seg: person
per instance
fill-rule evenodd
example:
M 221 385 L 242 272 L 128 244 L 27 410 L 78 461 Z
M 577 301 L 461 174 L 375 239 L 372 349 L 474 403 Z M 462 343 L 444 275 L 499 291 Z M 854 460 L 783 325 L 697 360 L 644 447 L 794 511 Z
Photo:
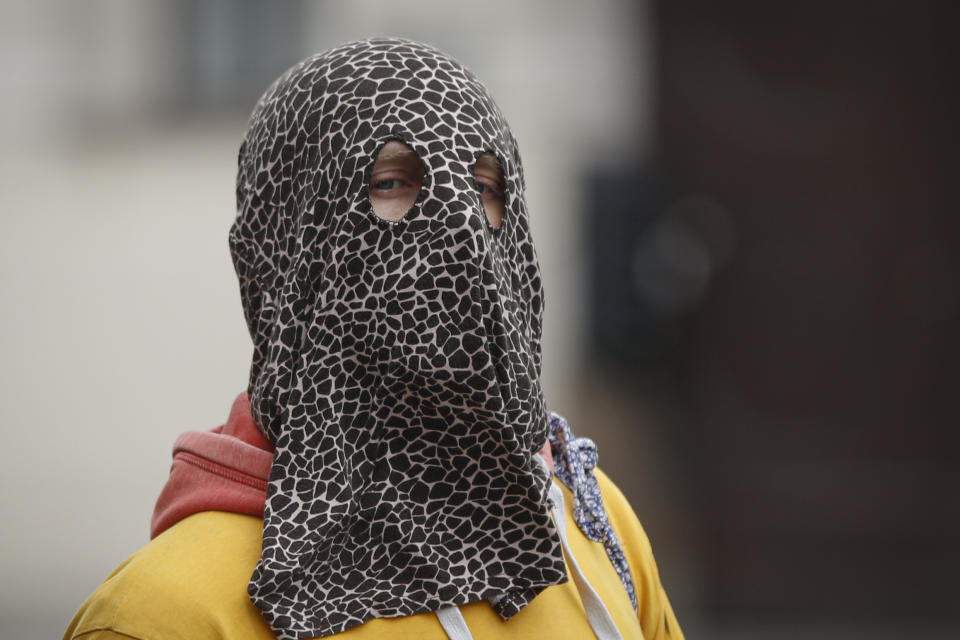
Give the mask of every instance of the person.
M 429 46 L 395 38 L 348 43 L 295 65 L 267 90 L 254 110 L 239 152 L 236 218 L 230 232 L 230 245 L 254 350 L 248 390 L 237 398 L 225 424 L 210 432 L 187 432 L 176 442 L 171 476 L 156 505 L 151 542 L 120 565 L 80 608 L 64 638 L 375 638 L 683 638 L 659 578 L 648 539 L 625 498 L 596 466 L 596 447 L 545 407 L 541 386 L 542 285 L 524 198 L 524 178 L 517 144 L 503 116 L 481 83 L 457 61 Z

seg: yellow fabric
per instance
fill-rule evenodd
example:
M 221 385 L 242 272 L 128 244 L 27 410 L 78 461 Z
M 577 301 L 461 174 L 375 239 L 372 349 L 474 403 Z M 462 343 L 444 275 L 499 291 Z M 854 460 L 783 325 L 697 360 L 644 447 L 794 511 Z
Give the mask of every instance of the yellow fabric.
M 260 554 L 262 520 L 255 517 L 209 510 L 192 515 L 160 535 L 121 564 L 81 607 L 64 634 L 64 640 L 128 639 L 143 640 L 191 639 L 270 640 L 275 638 L 246 593 L 247 584 Z M 683 637 L 660 581 L 648 538 L 623 495 L 602 472 L 596 471 L 608 514 L 624 546 L 637 591 L 639 620 L 602 545 L 585 539 L 571 517 L 571 494 L 564 488 L 569 541 L 582 570 L 602 598 L 625 639 L 660 639 Z M 511 620 L 504 623 L 486 602 L 476 602 L 460 608 L 475 640 L 518 638 L 581 639 L 594 637 L 573 580 L 547 589 Z M 332 637 L 353 640 L 380 638 L 419 640 L 446 639 L 436 615 L 431 613 L 393 619 L 376 619 Z

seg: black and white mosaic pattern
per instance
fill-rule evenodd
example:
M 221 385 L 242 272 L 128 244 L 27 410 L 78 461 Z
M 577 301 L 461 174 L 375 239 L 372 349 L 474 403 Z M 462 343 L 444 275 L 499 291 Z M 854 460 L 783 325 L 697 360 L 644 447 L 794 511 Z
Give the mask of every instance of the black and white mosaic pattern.
M 532 457 L 547 435 L 547 416 L 540 387 L 541 281 L 525 206 L 523 176 L 516 142 L 499 110 L 477 79 L 456 61 L 430 47 L 410 41 L 380 39 L 347 44 L 301 62 L 272 84 L 256 106 L 240 151 L 237 187 L 238 215 L 229 235 L 245 313 L 255 346 L 249 388 L 255 422 L 276 447 L 266 505 L 262 554 L 248 591 L 280 639 L 331 635 L 375 617 L 403 616 L 505 594 L 495 607 L 506 619 L 546 587 L 566 580 L 560 544 L 546 505 L 547 476 Z M 386 223 L 371 212 L 367 182 L 377 151 L 390 140 L 402 140 L 419 155 L 427 171 L 418 200 L 402 222 Z M 506 183 L 506 212 L 498 230 L 488 225 L 472 171 L 476 158 L 488 151 L 500 160 Z

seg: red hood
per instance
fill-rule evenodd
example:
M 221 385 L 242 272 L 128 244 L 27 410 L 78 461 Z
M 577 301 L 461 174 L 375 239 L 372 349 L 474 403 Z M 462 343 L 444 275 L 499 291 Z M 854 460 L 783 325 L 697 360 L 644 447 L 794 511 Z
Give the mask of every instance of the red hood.
M 210 431 L 191 431 L 182 434 L 175 442 L 170 476 L 156 503 L 151 525 L 151 537 L 155 537 L 180 520 L 196 512 L 208 510 L 229 511 L 262 517 L 268 479 L 273 457 L 273 445 L 260 434 L 251 415 L 248 395 L 244 392 L 239 395 L 234 402 L 226 423 Z
M 267 484 L 273 459 L 273 445 L 263 437 L 252 418 L 248 396 L 245 391 L 235 399 L 226 423 L 209 431 L 192 431 L 183 433 L 175 442 L 170 476 L 157 501 L 151 524 L 151 538 L 155 537 L 184 518 L 200 511 L 213 510 L 233 512 L 263 517 Z M 540 451 L 552 472 L 553 462 L 548 441 Z

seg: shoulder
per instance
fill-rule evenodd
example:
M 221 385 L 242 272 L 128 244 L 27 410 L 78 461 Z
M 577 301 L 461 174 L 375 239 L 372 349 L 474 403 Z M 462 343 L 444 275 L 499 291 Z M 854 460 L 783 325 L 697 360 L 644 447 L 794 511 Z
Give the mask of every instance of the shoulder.
M 246 586 L 260 553 L 262 521 L 258 518 L 226 512 L 206 511 L 190 516 L 160 535 L 124 561 L 83 604 L 64 635 L 64 640 L 125 637 L 140 640 L 161 640 L 169 638 L 274 638 L 247 595 Z
M 572 518 L 588 539 L 604 544 L 611 563 L 616 567 L 624 587 L 630 595 L 640 622 L 647 638 L 683 638 L 665 591 L 661 584 L 650 541 L 635 512 L 618 487 L 596 466 L 599 458 L 595 443 L 590 438 L 576 437 L 565 418 L 551 412 L 549 419 L 549 438 L 555 465 L 555 475 L 570 491 L 574 501 Z
M 637 601 L 637 612 L 646 637 L 682 639 L 683 636 L 660 578 L 651 543 L 638 517 L 621 491 L 601 469 L 594 469 L 595 474 L 601 491 L 606 512 L 611 525 L 620 539 L 623 551 L 632 575 Z
M 652 546 L 646 533 L 639 519 L 629 502 L 621 491 L 605 472 L 597 467 L 594 471 L 603 499 L 608 518 L 620 537 L 629 559 L 638 561 L 629 564 L 643 564 L 640 560 L 652 559 Z

